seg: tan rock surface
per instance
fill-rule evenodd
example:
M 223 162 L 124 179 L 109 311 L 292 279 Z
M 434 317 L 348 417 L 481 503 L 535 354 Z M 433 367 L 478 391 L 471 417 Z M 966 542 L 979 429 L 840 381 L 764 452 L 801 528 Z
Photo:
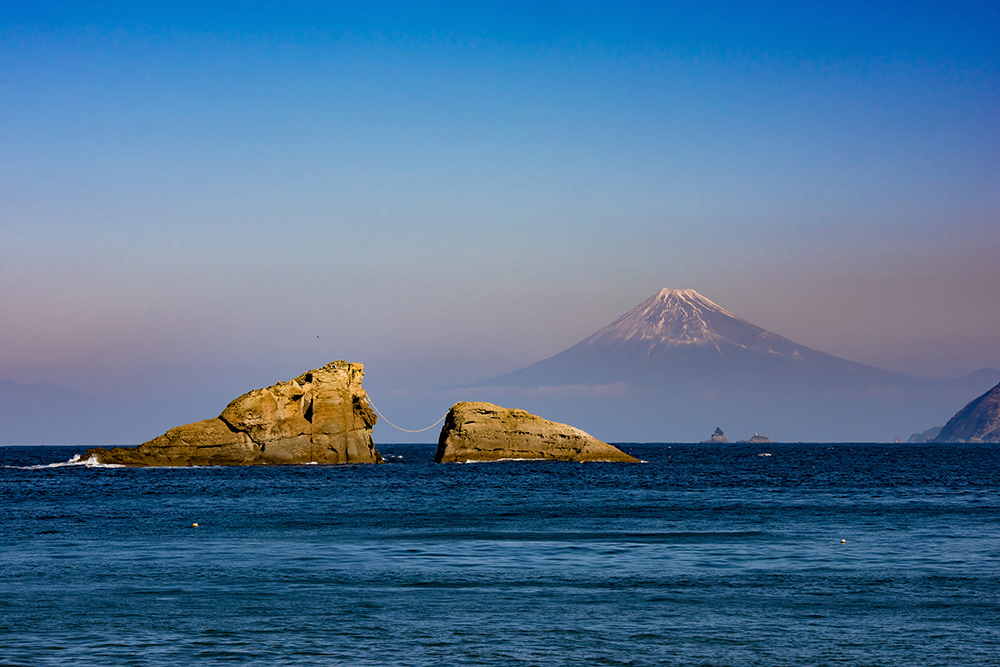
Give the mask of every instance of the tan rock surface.
M 383 460 L 375 449 L 371 434 L 378 417 L 371 408 L 361 383 L 364 373 L 363 364 L 338 361 L 307 372 L 292 380 L 249 392 L 232 401 L 219 417 L 176 427 L 136 448 L 90 449 L 84 458 L 94 456 L 102 463 L 136 466 L 250 465 L 313 463 L 330 464 L 351 463 L 377 463 Z
M 441 432 L 435 462 L 491 461 L 511 459 L 538 459 L 545 460 L 637 462 L 639 460 L 575 427 L 547 420 L 522 410 L 505 408 L 486 402 L 461 402 L 453 405 L 446 418 Z

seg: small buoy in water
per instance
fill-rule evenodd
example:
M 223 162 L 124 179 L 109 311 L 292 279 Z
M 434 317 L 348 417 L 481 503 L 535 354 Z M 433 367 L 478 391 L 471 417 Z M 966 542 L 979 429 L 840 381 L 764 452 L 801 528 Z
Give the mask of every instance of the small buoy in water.
M 842 544 L 846 544 L 846 539 L 842 539 L 841 542 Z M 197 525 L 196 523 L 195 525 Z
M 199 524 L 198 523 L 194 523 L 193 522 L 192 527 L 199 527 Z

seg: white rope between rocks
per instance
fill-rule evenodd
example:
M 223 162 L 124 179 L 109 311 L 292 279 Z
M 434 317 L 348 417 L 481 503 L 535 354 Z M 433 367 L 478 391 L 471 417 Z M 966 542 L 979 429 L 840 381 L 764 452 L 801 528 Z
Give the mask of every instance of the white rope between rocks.
M 423 432 L 435 427 L 444 420 L 448 413 L 444 415 L 433 424 L 423 429 L 413 430 L 405 429 L 397 426 L 386 418 L 382 414 L 374 404 L 369 396 L 366 392 L 366 398 L 369 404 L 374 410 L 384 421 L 398 430 L 409 433 L 416 433 Z

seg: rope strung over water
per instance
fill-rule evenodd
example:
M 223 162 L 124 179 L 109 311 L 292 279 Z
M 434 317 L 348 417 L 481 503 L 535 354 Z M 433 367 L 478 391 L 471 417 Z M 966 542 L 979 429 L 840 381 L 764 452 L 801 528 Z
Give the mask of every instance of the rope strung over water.
M 384 421 L 398 430 L 409 433 L 416 433 L 423 432 L 435 427 L 444 420 L 447 415 L 447 413 L 433 424 L 423 429 L 413 430 L 405 429 L 397 426 L 386 418 L 382 414 L 374 404 L 366 391 L 366 397 L 369 404 L 374 410 Z

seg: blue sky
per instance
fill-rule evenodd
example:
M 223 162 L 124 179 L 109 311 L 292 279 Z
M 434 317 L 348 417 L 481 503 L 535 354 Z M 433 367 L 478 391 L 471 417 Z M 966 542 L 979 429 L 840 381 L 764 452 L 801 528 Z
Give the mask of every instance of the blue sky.
M 700 3 L 696 9 L 664 9 L 657 4 L 479 3 L 433 5 L 199 3 L 3 6 L 0 19 L 0 378 L 154 396 L 210 391 L 228 397 L 339 358 L 365 362 L 372 391 L 400 393 L 483 379 L 537 361 L 577 342 L 663 287 L 692 288 L 756 324 L 826 352 L 925 377 L 957 376 L 1000 361 L 1000 11 L 994 3 L 790 4 Z

